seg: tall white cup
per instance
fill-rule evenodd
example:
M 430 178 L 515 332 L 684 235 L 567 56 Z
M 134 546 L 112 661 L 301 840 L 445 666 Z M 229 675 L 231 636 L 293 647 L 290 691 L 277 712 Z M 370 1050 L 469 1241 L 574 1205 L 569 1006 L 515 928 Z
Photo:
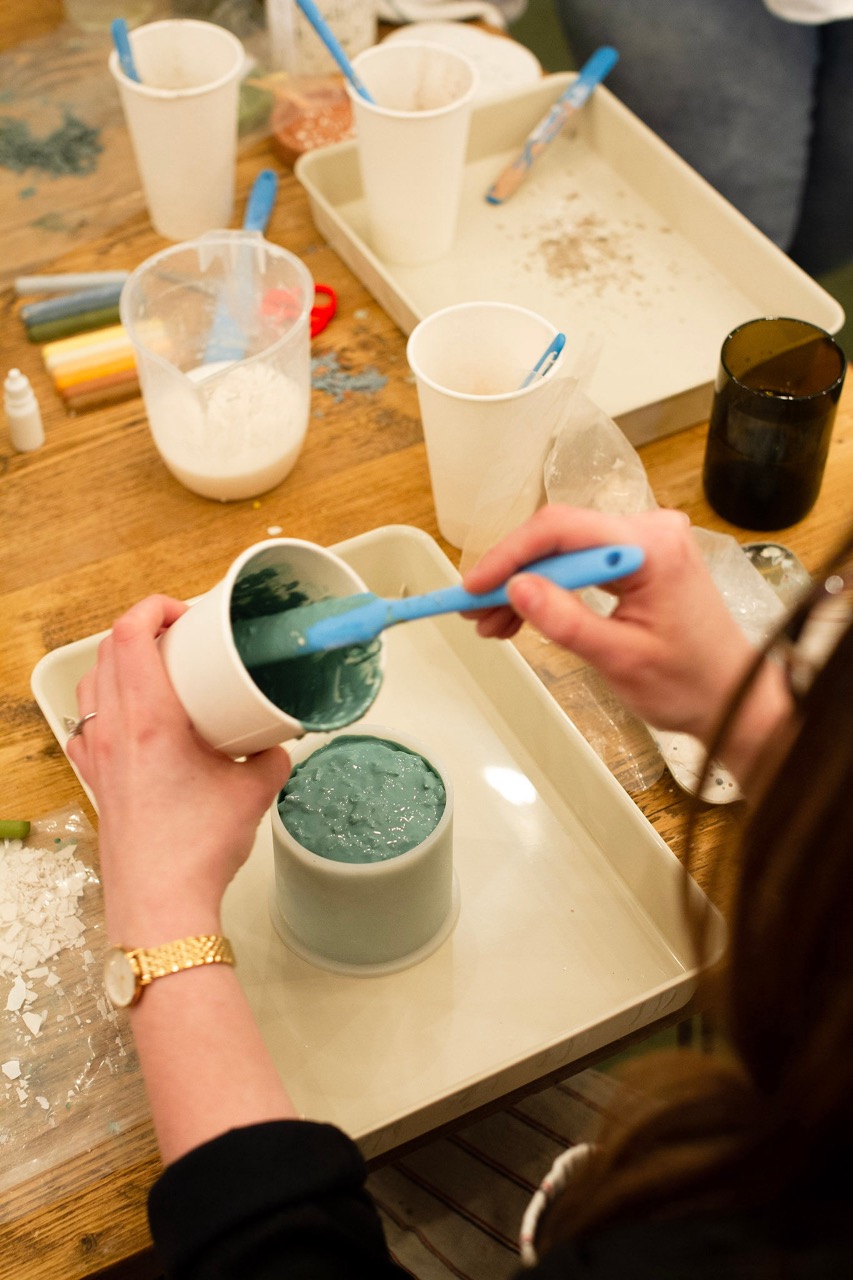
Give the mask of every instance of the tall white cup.
M 387 41 L 365 51 L 354 59 L 353 66 L 374 101 L 370 103 L 347 82 L 355 119 L 358 156 L 373 245 L 378 256 L 390 262 L 413 265 L 432 261 L 448 253 L 454 241 L 461 193 L 471 109 L 478 82 L 477 68 L 467 57 L 445 47 L 417 41 Z
M 242 44 L 232 33 L 217 25 L 189 18 L 148 23 L 130 33 L 130 44 L 140 83 L 123 74 L 115 50 L 109 56 L 109 69 L 117 84 L 152 225 L 160 235 L 173 240 L 191 239 L 207 231 L 228 227 L 233 211 L 240 79 L 246 57 Z
M 407 346 L 407 359 L 415 376 L 433 496 L 440 533 L 455 547 L 463 548 L 482 480 L 490 459 L 504 446 L 507 432 L 524 433 L 541 410 L 543 393 L 547 393 L 562 360 L 562 353 L 550 370 L 522 389 L 522 384 L 559 331 L 545 318 L 524 308 L 501 302 L 470 302 L 441 309 L 422 320 L 411 333 Z

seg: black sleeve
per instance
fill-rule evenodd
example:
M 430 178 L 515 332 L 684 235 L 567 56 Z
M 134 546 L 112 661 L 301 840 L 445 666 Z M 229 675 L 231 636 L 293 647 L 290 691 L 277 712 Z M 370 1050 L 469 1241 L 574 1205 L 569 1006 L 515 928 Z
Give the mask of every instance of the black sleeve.
M 148 1208 L 152 1236 L 166 1276 L 178 1280 L 319 1280 L 398 1280 L 407 1275 L 390 1260 L 379 1217 L 364 1187 L 365 1167 L 357 1147 L 338 1128 L 296 1120 L 271 1122 L 230 1131 L 192 1151 L 167 1168 L 150 1192 Z

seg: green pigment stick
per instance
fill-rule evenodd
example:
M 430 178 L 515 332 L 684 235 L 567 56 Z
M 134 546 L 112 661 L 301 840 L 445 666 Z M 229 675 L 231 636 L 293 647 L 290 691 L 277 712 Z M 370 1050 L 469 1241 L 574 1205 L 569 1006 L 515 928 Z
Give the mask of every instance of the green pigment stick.
M 29 834 L 31 827 L 30 822 L 25 820 L 4 820 L 0 819 L 0 839 L 25 839 Z

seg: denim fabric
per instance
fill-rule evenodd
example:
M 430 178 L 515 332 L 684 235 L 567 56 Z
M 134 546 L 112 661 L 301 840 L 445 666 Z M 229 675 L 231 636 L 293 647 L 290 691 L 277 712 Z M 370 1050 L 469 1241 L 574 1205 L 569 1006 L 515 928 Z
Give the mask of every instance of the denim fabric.
M 782 21 L 769 13 L 762 0 L 553 0 L 573 55 L 581 62 L 600 44 L 614 44 L 622 57 L 606 82 L 616 95 L 756 225 L 814 275 L 853 260 L 853 19 L 816 26 Z

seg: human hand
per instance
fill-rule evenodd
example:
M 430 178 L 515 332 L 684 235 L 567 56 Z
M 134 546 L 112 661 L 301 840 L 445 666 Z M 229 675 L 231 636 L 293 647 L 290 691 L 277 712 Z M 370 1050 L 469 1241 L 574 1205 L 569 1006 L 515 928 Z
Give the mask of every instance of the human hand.
M 510 577 L 514 570 L 544 556 L 609 543 L 633 543 L 644 549 L 645 561 L 637 572 L 606 587 L 618 599 L 613 613 L 605 619 L 593 611 L 580 597 L 532 575 L 517 575 L 509 584 L 511 606 L 472 615 L 482 636 L 507 638 L 513 635 L 526 619 L 548 638 L 571 650 L 595 667 L 632 711 L 658 728 L 691 733 L 709 745 L 724 707 L 754 657 L 754 649 L 729 612 L 708 571 L 684 513 L 659 509 L 630 516 L 610 515 L 587 509 L 547 506 L 490 550 L 465 576 L 464 586 L 475 593 L 488 590 Z M 779 709 L 777 695 L 771 691 L 774 717 Z
M 290 772 L 290 761 L 282 748 L 271 749 L 238 763 L 213 749 L 197 735 L 168 681 L 155 639 L 185 611 L 185 605 L 163 596 L 152 596 L 131 608 L 117 622 L 99 647 L 97 665 L 81 679 L 77 691 L 79 713 L 98 712 L 68 744 L 68 755 L 94 792 L 99 810 L 99 848 L 109 936 L 113 942 L 130 946 L 150 946 L 195 934 L 220 932 L 220 903 L 226 887 L 251 850 L 257 826 Z

